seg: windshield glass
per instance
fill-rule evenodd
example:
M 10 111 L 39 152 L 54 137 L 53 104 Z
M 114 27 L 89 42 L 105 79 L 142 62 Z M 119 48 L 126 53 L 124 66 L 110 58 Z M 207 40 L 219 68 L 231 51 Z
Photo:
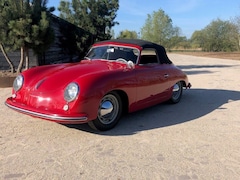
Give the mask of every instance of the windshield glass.
M 96 59 L 113 60 L 124 59 L 127 61 L 131 61 L 136 64 L 139 54 L 139 50 L 134 48 L 125 47 L 115 46 L 100 46 L 96 47 L 93 47 L 88 53 L 85 58 L 93 60 Z

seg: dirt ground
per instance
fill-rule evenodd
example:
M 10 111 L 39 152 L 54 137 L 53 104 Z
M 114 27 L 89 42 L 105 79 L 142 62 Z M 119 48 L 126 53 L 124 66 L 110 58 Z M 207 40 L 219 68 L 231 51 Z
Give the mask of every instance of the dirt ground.
M 59 179 L 120 180 L 163 179 L 180 180 L 197 179 L 238 180 L 240 176 L 240 143 L 239 139 L 240 133 L 240 80 L 240 61 L 181 55 L 172 53 L 168 55 L 173 62 L 187 73 L 192 86 L 191 90 L 185 90 L 181 102 L 175 105 L 163 104 L 124 116 L 115 128 L 106 132 L 95 132 L 85 125 L 76 125 L 66 126 L 21 114 L 8 108 L 4 104 L 5 99 L 11 95 L 11 88 L 0 88 L 0 179 L 4 180 L 15 179 L 26 179 L 31 180 L 42 179 L 46 180 Z

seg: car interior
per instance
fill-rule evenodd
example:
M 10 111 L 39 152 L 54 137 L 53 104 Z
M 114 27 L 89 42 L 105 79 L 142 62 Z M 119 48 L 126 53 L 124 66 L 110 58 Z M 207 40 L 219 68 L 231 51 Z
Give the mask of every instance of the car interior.
M 141 53 L 140 59 L 140 63 L 138 64 L 144 64 L 142 65 L 147 64 L 154 64 L 159 63 L 157 55 L 155 49 L 143 49 Z

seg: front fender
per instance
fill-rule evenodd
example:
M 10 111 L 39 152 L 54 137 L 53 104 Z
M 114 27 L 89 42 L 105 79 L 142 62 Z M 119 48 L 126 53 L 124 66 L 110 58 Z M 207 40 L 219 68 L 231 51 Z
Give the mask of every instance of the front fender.
M 76 80 L 80 87 L 80 93 L 75 103 L 74 104 L 74 109 L 79 112 L 83 112 L 87 114 L 88 114 L 88 118 L 89 120 L 93 120 L 97 118 L 98 108 L 100 103 L 103 96 L 113 91 L 120 91 L 118 90 L 125 92 L 128 98 L 129 104 L 135 102 L 136 96 L 136 79 L 133 70 L 127 70 L 125 71 L 116 71 L 104 72 L 96 74 L 92 74 L 84 77 L 82 77 L 77 80 Z

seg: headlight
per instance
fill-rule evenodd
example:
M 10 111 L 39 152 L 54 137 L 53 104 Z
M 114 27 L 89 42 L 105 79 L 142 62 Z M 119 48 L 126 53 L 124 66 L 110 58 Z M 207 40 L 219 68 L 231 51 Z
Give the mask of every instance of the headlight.
M 24 80 L 23 76 L 22 75 L 18 75 L 15 79 L 13 83 L 13 88 L 16 92 L 17 91 L 22 87 Z
M 64 94 L 64 98 L 67 102 L 71 102 L 72 101 L 76 98 L 78 94 L 80 89 L 78 85 L 75 83 L 70 83 L 65 89 Z

